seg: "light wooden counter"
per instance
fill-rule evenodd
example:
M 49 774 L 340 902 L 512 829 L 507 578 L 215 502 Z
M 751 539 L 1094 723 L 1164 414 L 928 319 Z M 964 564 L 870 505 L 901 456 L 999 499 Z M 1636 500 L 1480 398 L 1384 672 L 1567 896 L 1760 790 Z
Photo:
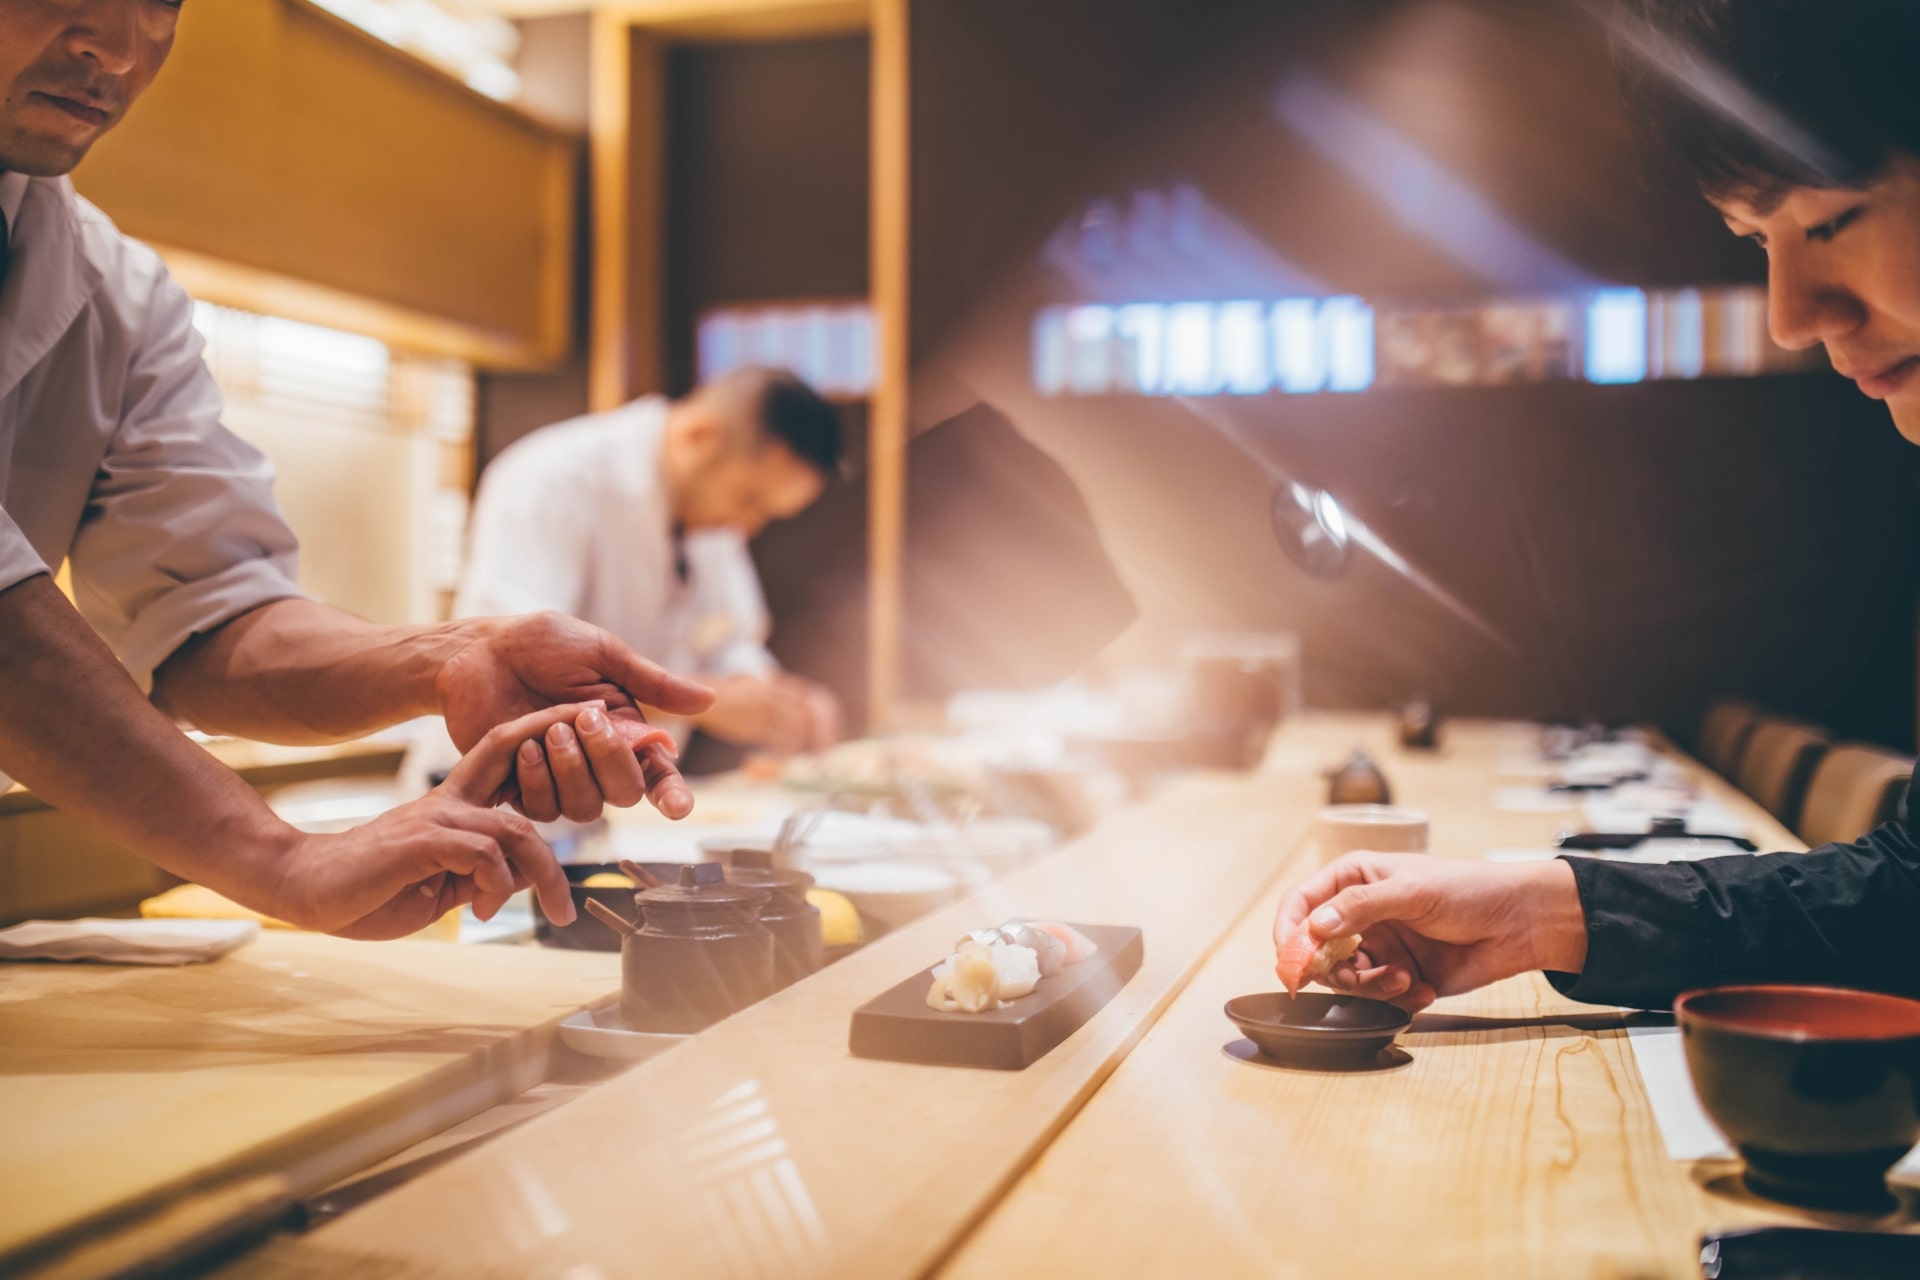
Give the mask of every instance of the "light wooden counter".
M 1080 1275 L 1283 1278 L 1328 1275 L 1698 1277 L 1697 1239 L 1704 1230 L 1753 1222 L 1814 1220 L 1746 1196 L 1729 1164 L 1684 1165 L 1668 1157 L 1641 1084 L 1620 1013 L 1564 1000 L 1536 973 L 1436 1004 L 1403 1035 L 1393 1067 L 1366 1073 L 1321 1072 L 1244 1061 L 1231 1052 L 1241 1036 L 1220 1011 L 1230 997 L 1271 986 L 1273 890 L 1265 895 L 1137 1049 L 940 1273 L 943 1280 Z M 1459 724 L 1436 757 L 1394 753 L 1381 726 L 1373 742 L 1402 801 L 1430 812 L 1434 856 L 1478 857 L 1489 848 L 1543 846 L 1570 815 L 1500 813 L 1492 806 L 1495 762 L 1516 744 L 1510 729 Z M 1732 787 L 1701 776 L 1703 786 L 1742 815 L 1763 850 L 1805 847 Z
M 208 964 L 177 967 L 17 964 L 0 965 L 0 1275 L 63 1256 L 68 1275 L 106 1271 L 255 1215 L 272 1216 L 292 1201 L 544 1080 L 558 1020 L 618 989 L 618 956 L 597 953 L 461 947 L 429 942 L 361 943 L 314 935 L 268 931 L 242 950 Z
M 1432 813 L 1435 856 L 1474 857 L 1493 847 L 1540 847 L 1579 815 L 1508 812 L 1494 806 L 1499 761 L 1534 748 L 1527 726 L 1452 724 L 1442 753 L 1410 756 L 1390 747 L 1385 717 L 1311 717 L 1284 727 L 1260 775 L 1191 778 L 1032 867 L 897 933 L 710 1031 L 305 1236 L 278 1239 L 222 1272 L 233 1277 L 713 1277 L 1300 1276 L 1332 1274 L 1690 1276 L 1699 1231 L 1742 1222 L 1809 1219 L 1744 1197 L 1728 1165 L 1683 1166 L 1666 1157 L 1617 1011 L 1572 1005 L 1533 975 L 1445 1003 L 1420 1017 L 1384 1070 L 1327 1075 L 1240 1060 L 1220 1007 L 1228 996 L 1272 987 L 1269 924 L 1280 889 L 1309 871 L 1301 841 L 1325 792 L 1321 771 L 1366 741 L 1406 802 Z M 958 932 L 1021 914 L 1143 926 L 1147 963 L 1113 1003 L 1071 1039 L 1026 1072 L 969 1071 L 856 1060 L 845 1049 L 851 1010 L 944 953 Z M 1762 847 L 1798 848 L 1792 837 L 1724 783 L 1705 777 L 1702 786 L 1745 818 Z
M 1142 806 L 1119 814 L 1056 854 L 888 937 L 571 1103 L 303 1238 L 278 1242 L 238 1265 L 237 1275 L 762 1276 L 789 1279 L 922 1275 L 949 1251 L 1103 1081 L 1211 953 L 1227 925 L 1266 890 L 1310 821 L 1325 787 L 1316 756 L 1295 752 L 1264 777 L 1191 778 Z M 846 1051 L 850 1013 L 860 1004 L 946 954 L 959 933 L 1021 915 L 1142 926 L 1146 960 L 1138 976 L 1082 1030 L 1025 1072 L 950 1069 L 855 1059 Z

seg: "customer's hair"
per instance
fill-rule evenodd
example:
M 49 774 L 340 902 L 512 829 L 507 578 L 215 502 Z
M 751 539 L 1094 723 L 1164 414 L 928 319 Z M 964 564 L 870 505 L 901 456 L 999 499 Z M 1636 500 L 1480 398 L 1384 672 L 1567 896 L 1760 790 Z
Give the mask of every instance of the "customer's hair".
M 779 441 L 822 475 L 832 476 L 841 470 L 845 447 L 842 423 L 836 410 L 801 379 L 786 371 L 751 365 L 728 373 L 699 388 L 694 395 L 723 407 L 728 414 L 757 427 L 761 438 Z
M 1655 176 L 1688 184 L 1707 196 L 1744 198 L 1764 206 L 1793 186 L 1850 187 L 1869 183 L 1899 154 L 1920 156 L 1920 0 L 1620 0 L 1614 25 L 1617 65 L 1643 151 Z

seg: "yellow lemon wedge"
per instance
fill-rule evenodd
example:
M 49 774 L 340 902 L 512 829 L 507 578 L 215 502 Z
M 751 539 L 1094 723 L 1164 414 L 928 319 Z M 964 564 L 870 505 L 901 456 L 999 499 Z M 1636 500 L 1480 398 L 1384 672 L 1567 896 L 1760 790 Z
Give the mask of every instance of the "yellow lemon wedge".
M 857 945 L 864 941 L 864 926 L 858 913 L 849 899 L 837 892 L 816 888 L 806 891 L 807 902 L 821 912 L 824 945 L 830 948 Z
M 625 874 L 617 872 L 602 872 L 589 876 L 580 882 L 582 888 L 617 888 L 632 889 L 636 887 L 635 882 Z

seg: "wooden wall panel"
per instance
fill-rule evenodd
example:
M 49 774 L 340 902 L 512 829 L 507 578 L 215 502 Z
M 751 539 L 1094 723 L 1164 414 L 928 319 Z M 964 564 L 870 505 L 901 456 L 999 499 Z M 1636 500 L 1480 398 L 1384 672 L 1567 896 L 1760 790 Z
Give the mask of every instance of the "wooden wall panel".
M 101 142 L 76 174 L 76 185 L 132 234 L 189 264 L 192 288 L 234 305 L 261 306 L 490 364 L 528 367 L 558 361 L 569 347 L 577 140 L 482 96 L 299 0 L 203 0 L 187 9 L 170 64 L 124 125 Z

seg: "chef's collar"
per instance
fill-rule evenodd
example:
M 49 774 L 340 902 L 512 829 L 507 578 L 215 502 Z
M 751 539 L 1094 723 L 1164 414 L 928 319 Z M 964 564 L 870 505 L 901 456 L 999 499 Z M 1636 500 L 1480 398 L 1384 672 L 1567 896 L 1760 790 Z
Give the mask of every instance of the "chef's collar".
M 28 175 L 10 171 L 0 173 L 0 214 L 4 214 L 9 245 L 17 233 L 18 217 L 29 182 Z

